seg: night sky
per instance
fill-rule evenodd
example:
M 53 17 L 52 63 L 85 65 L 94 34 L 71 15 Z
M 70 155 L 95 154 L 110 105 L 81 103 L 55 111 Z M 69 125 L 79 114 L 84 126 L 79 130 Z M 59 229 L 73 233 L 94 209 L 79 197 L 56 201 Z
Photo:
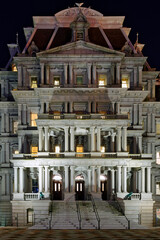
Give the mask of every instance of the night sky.
M 159 5 L 157 0 L 152 0 L 149 5 L 147 0 L 132 1 L 126 0 L 84 0 L 84 7 L 90 7 L 100 12 L 105 16 L 125 16 L 124 26 L 132 28 L 131 32 L 129 36 L 133 44 L 135 43 L 136 39 L 136 33 L 139 32 L 139 42 L 145 44 L 145 47 L 143 51 L 144 56 L 148 56 L 148 61 L 152 68 L 156 68 L 160 71 L 160 25 L 159 27 L 160 19 L 160 12 Z M 4 1 L 1 0 L 0 11 L 0 68 L 4 68 L 9 58 L 9 54 L 7 46 L 7 43 L 16 43 L 16 34 L 18 31 L 19 37 L 19 44 L 22 51 L 25 45 L 25 40 L 23 32 L 23 27 L 28 27 L 33 26 L 32 20 L 32 16 L 51 16 L 61 10 L 74 6 L 75 2 L 80 2 L 82 1 L 66 0 L 61 0 L 57 1 L 53 0 L 20 0 Z

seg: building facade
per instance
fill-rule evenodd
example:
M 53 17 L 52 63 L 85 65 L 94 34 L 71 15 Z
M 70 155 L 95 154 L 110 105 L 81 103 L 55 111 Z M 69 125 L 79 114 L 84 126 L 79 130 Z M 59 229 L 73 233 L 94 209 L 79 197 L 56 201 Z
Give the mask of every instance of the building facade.
M 137 221 L 139 213 L 141 217 L 141 223 L 147 226 L 153 225 L 155 214 L 154 203 L 158 208 L 158 196 L 160 192 L 160 177 L 159 173 L 160 153 L 160 113 L 158 72 L 150 67 L 142 53 L 143 45 L 137 41 L 133 46 L 128 36 L 131 29 L 123 27 L 124 17 L 107 17 L 96 11 L 89 8 L 73 7 L 59 12 L 49 17 L 33 17 L 34 28 L 25 28 L 26 46 L 21 54 L 18 50 L 18 45 L 10 44 L 11 59 L 15 55 L 12 62 L 12 71 L 6 70 L 0 71 L 1 102 L 0 107 L 1 118 L 0 123 L 0 151 L 1 155 L 0 164 L 0 198 L 1 204 L 8 201 L 12 206 L 12 222 L 16 225 L 16 217 L 19 213 L 20 224 L 24 226 L 27 222 L 27 209 L 34 209 L 34 201 L 44 197 L 44 201 L 49 205 L 51 200 L 65 200 L 75 193 L 78 200 L 86 200 L 88 193 L 96 193 L 102 196 L 103 201 L 119 198 L 127 216 Z M 127 194 L 133 192 L 130 200 L 124 200 Z M 134 208 L 139 209 L 135 212 L 129 210 Z

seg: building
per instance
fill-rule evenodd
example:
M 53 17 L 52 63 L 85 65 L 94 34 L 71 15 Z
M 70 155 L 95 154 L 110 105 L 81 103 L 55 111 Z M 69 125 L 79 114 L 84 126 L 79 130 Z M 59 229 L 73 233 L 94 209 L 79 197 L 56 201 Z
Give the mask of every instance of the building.
M 77 199 L 86 200 L 89 192 L 98 194 L 105 200 L 119 198 L 127 216 L 138 222 L 138 215 L 141 214 L 141 223 L 147 226 L 152 226 L 155 219 L 155 212 L 159 205 L 158 199 L 160 192 L 160 176 L 159 172 L 160 154 L 160 124 L 159 81 L 157 77 L 159 73 L 150 67 L 142 53 L 144 45 L 137 42 L 133 45 L 128 37 L 130 29 L 123 26 L 124 17 L 107 17 L 90 8 L 80 7 L 73 7 L 61 11 L 50 17 L 33 17 L 34 27 L 24 29 L 26 40 L 26 46 L 21 54 L 17 44 L 12 44 L 8 46 L 11 54 L 11 58 L 5 70 L 0 72 L 1 101 L 0 106 L 1 119 L 0 146 L 1 157 L 0 164 L 0 204 L 4 207 L 4 201 L 12 211 L 12 223 L 16 225 L 16 216 L 19 215 L 19 224 L 23 225 L 27 223 L 29 209 L 35 209 L 35 200 L 40 200 L 40 195 L 44 195 L 43 205 L 49 206 L 50 200 L 66 200 L 76 192 Z M 123 200 L 129 192 L 133 192 L 130 200 Z M 9 71 L 9 64 L 12 64 L 12 71 Z

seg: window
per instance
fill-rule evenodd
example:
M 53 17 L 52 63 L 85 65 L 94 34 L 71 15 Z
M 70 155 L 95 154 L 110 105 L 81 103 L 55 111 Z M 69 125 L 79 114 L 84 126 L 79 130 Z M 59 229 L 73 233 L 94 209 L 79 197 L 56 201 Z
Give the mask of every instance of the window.
M 38 193 L 38 179 L 32 179 L 32 192 L 34 193 Z
M 160 164 L 160 152 L 156 152 L 156 164 Z
M 157 123 L 156 126 L 156 134 L 160 134 L 160 123 Z
M 122 83 L 122 88 L 129 88 L 130 87 L 129 80 L 129 76 L 127 74 L 123 74 L 122 77 L 121 81 Z
M 83 85 L 83 76 L 76 76 L 76 84 L 79 85 Z
M 31 113 L 31 126 L 34 126 L 32 127 L 37 126 L 36 121 L 37 118 L 38 120 L 38 114 L 34 113 Z
M 29 224 L 33 223 L 33 209 L 27 209 L 27 223 L 31 223 Z
M 100 149 L 101 153 L 105 153 L 105 147 L 103 146 L 102 145 Z
M 55 153 L 60 153 L 60 146 L 56 145 L 58 146 L 55 146 Z
M 77 31 L 76 36 L 76 37 L 77 42 L 79 40 L 83 40 L 84 39 L 84 35 L 83 31 Z
M 59 76 L 54 76 L 53 81 L 53 83 L 54 87 L 60 87 L 60 77 Z
M 76 150 L 77 153 L 83 153 L 84 149 L 82 145 L 77 145 Z M 76 157 L 83 157 L 83 154 L 76 154 Z
M 37 154 L 38 152 L 38 146 L 31 146 L 31 154 Z
M 17 68 L 15 64 L 12 64 L 12 70 L 13 72 L 17 72 Z
M 160 195 L 160 182 L 157 182 L 156 185 L 156 195 Z
M 13 121 L 13 133 L 16 134 L 18 129 L 18 121 Z
M 104 74 L 99 74 L 98 79 L 98 86 L 101 87 L 105 87 L 103 86 L 107 85 L 107 76 Z
M 31 88 L 37 88 L 37 77 L 31 77 Z

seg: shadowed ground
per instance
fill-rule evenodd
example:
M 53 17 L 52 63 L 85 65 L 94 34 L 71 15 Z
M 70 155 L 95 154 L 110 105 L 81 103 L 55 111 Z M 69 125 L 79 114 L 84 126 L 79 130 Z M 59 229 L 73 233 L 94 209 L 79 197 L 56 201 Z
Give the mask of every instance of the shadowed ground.
M 7 239 L 7 240 L 14 239 L 24 239 L 22 240 L 31 239 L 40 239 L 38 240 L 45 239 L 62 239 L 66 240 L 71 239 L 108 239 L 112 240 L 117 239 L 125 239 L 129 240 L 132 239 L 144 239 L 142 240 L 148 239 L 152 240 L 153 239 L 160 239 L 160 228 L 155 229 L 141 230 L 30 230 L 23 228 L 0 228 L 0 240 Z

